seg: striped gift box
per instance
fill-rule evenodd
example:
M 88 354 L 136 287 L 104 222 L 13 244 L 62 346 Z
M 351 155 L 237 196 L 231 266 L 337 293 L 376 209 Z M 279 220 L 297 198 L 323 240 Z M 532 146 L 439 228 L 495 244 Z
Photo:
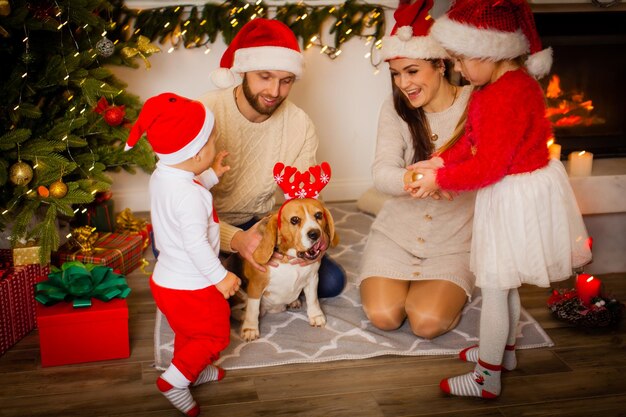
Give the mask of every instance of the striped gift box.
M 67 246 L 60 248 L 55 257 L 55 263 L 60 266 L 65 262 L 74 261 L 79 261 L 86 264 L 90 263 L 92 264 L 108 266 L 115 270 L 119 270 L 121 274 L 126 275 L 135 269 L 141 264 L 143 248 L 143 240 L 142 236 L 138 234 L 116 233 L 100 233 L 98 239 L 94 245 L 95 249 L 93 253 L 89 255 L 83 254 L 80 249 Z

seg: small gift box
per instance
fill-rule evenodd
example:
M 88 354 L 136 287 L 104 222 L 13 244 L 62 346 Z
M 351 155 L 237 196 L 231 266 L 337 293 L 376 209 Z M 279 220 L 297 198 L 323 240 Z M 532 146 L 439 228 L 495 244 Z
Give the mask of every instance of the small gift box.
M 141 236 L 136 234 L 100 233 L 93 244 L 93 252 L 85 251 L 81 248 L 77 248 L 71 244 L 67 244 L 60 248 L 55 257 L 55 264 L 60 265 L 65 262 L 72 261 L 78 261 L 88 264 L 92 264 L 108 266 L 119 271 L 123 274 L 127 274 L 134 270 L 141 264 L 143 247 L 143 241 Z
M 12 256 L 11 250 L 0 250 L 0 356 L 35 328 L 36 322 L 36 303 L 34 297 L 34 288 L 36 283 L 46 278 L 49 271 L 49 265 L 42 266 L 37 263 L 25 266 L 14 267 L 11 262 Z
M 128 307 L 125 299 L 130 292 L 124 276 L 116 273 L 109 267 L 94 265 L 85 265 L 79 262 L 66 262 L 61 269 L 54 268 L 46 281 L 36 284 L 37 320 L 39 330 L 42 366 L 52 366 L 129 357 L 128 316 Z
M 147 248 L 153 238 L 152 229 L 152 225 L 145 220 L 135 217 L 129 208 L 126 208 L 116 216 L 117 233 L 121 233 L 138 234 L 142 236 L 143 242 L 143 249 Z
M 31 241 L 26 243 L 18 242 L 12 250 L 13 260 L 13 266 L 19 266 L 33 264 L 41 264 L 41 246 L 36 245 L 35 241 Z M 43 259 L 47 262 L 49 262 L 49 259 Z
M 39 330 L 41 361 L 43 367 L 97 361 L 123 358 L 127 358 L 130 354 L 128 324 L 128 307 L 125 299 L 114 299 L 108 302 L 104 302 L 96 299 L 92 301 L 91 307 L 83 308 L 75 308 L 69 303 L 61 303 L 48 307 L 37 303 L 37 323 Z
M 97 193 L 94 202 L 86 206 L 84 211 L 80 211 L 76 214 L 74 223 L 77 225 L 83 225 L 95 227 L 98 232 L 114 232 L 116 227 L 114 215 L 114 201 L 111 197 L 111 192 L 103 192 L 101 193 Z

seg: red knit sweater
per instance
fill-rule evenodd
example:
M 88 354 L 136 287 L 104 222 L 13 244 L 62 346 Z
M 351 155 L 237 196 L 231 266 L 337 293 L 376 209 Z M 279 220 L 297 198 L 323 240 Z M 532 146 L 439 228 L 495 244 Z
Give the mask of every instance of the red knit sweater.
M 445 165 L 437 171 L 436 181 L 442 189 L 459 191 L 477 189 L 493 184 L 507 175 L 534 171 L 547 165 L 549 159 L 547 141 L 552 135 L 550 123 L 545 116 L 545 102 L 542 90 L 536 80 L 520 69 L 503 74 L 498 80 L 473 93 L 469 103 L 465 134 L 453 147 L 442 154 Z

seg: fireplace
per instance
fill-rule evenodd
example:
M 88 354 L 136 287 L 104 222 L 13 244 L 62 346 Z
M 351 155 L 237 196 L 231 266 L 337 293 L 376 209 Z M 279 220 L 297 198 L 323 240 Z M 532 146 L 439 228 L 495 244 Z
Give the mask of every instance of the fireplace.
M 555 135 L 555 142 L 561 145 L 561 158 L 566 159 L 570 152 L 586 150 L 593 153 L 595 158 L 626 157 L 626 11 L 598 11 L 594 12 L 563 12 L 535 13 L 535 19 L 544 47 L 549 46 L 553 48 L 554 62 L 550 74 L 539 81 L 545 91 L 549 117 L 552 122 Z

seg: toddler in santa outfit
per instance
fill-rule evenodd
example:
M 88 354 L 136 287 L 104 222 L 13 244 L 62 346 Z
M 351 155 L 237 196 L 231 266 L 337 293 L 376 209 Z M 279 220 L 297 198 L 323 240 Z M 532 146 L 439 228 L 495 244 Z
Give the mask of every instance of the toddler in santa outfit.
M 460 191 L 477 189 L 470 260 L 470 269 L 476 274 L 476 284 L 482 291 L 482 304 L 479 345 L 465 349 L 460 354 L 461 360 L 477 362 L 473 372 L 441 381 L 440 387 L 444 392 L 455 395 L 494 398 L 501 393 L 501 371 L 516 368 L 515 344 L 520 310 L 518 287 L 525 283 L 548 288 L 552 282 L 566 279 L 572 275 L 572 269 L 583 266 L 592 259 L 587 233 L 564 167 L 560 161 L 549 159 L 547 142 L 552 135 L 551 126 L 545 115 L 545 99 L 539 84 L 534 78 L 548 74 L 552 60 L 551 49 L 542 49 L 530 7 L 525 0 L 457 0 L 446 14 L 434 23 L 431 33 L 455 59 L 455 68 L 477 89 L 470 98 L 465 133 L 456 146 L 440 156 L 413 165 L 421 178 L 410 185 L 414 196 L 427 196 L 439 189 Z
M 149 285 L 157 306 L 166 317 L 175 335 L 173 358 L 170 367 L 157 379 L 157 387 L 174 406 L 188 416 L 197 416 L 201 410 L 189 391 L 189 386 L 222 379 L 225 371 L 211 364 L 229 343 L 230 327 L 230 309 L 227 299 L 239 289 L 240 279 L 223 267 L 218 257 L 220 244 L 218 216 L 213 209 L 212 195 L 207 188 L 194 180 L 195 176 L 207 171 L 214 185 L 229 167 L 221 165 L 226 152 L 215 155 L 216 132 L 213 115 L 202 103 L 169 93 L 163 93 L 146 101 L 127 141 L 127 149 L 132 148 L 144 133 L 159 159 L 156 169 L 150 178 L 151 218 L 155 239 L 159 245 L 160 253 Z

